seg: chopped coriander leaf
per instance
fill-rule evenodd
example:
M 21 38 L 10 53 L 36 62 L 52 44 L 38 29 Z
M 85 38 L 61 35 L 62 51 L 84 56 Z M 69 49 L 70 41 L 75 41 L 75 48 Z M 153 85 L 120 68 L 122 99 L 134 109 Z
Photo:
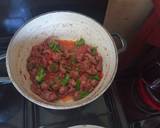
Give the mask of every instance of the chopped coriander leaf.
M 91 47 L 91 53 L 92 55 L 96 55 L 97 51 L 97 47 L 93 47 L 92 49 Z
M 66 75 L 65 76 L 61 81 L 61 83 L 63 86 L 67 86 L 67 85 L 70 79 L 70 76 L 68 74 Z
M 56 63 L 52 63 L 49 68 L 51 68 L 49 69 L 53 72 L 57 72 L 58 70 L 58 65 Z
M 80 39 L 76 41 L 76 46 L 79 47 L 85 44 L 85 40 L 82 38 L 80 38 Z
M 89 95 L 89 92 L 87 91 L 80 91 L 79 96 L 80 94 L 80 99 L 81 99 Z
M 46 75 L 45 70 L 44 68 L 40 67 L 38 70 L 38 71 L 35 78 L 37 82 L 41 83 L 44 79 L 45 75 Z
M 76 86 L 75 87 L 78 92 L 80 89 L 80 83 L 81 83 L 79 79 L 76 81 Z
M 99 78 L 98 74 L 94 75 L 93 76 L 92 74 L 91 79 L 97 80 L 97 81 L 101 79 Z
M 59 44 L 55 41 L 53 41 L 49 44 L 49 48 L 54 52 L 60 52 L 61 49 Z

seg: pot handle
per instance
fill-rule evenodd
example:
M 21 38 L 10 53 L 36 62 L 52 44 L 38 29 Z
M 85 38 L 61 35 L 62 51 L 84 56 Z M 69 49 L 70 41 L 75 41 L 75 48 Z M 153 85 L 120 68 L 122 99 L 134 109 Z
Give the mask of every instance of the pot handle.
M 118 48 L 117 46 L 118 52 L 119 53 L 121 53 L 125 51 L 127 47 L 127 43 L 125 39 L 118 33 L 113 33 L 110 35 L 114 38 L 115 42 L 121 42 L 121 48 Z
M 11 82 L 9 78 L 10 77 L 0 77 L 0 84 L 3 85 L 10 84 Z M 5 54 L 1 54 L 0 57 L 0 61 L 6 58 L 6 54 L 4 53 Z
M 116 48 L 118 49 L 118 53 L 124 52 L 126 50 L 127 44 L 123 37 L 118 33 L 112 33 L 111 35 L 116 41 L 118 39 L 120 43 L 121 41 L 121 48 Z M 9 78 L 10 77 L 0 77 L 0 84 L 4 85 L 12 83 Z M 6 59 L 6 53 L 2 54 L 0 56 L 0 61 L 4 59 Z

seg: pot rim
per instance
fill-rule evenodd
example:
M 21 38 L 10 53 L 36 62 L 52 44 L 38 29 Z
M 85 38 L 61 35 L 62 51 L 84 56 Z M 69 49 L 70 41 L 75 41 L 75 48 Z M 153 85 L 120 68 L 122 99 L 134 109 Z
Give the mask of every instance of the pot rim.
M 115 42 L 109 32 L 98 22 L 92 18 L 80 13 L 75 12 L 71 11 L 52 11 L 50 12 L 44 13 L 32 18 L 29 20 L 16 31 L 11 39 L 7 49 L 6 58 L 6 66 L 8 74 L 8 75 L 14 86 L 20 93 L 20 94 L 33 103 L 34 103 L 42 107 L 49 108 L 49 109 L 64 110 L 76 108 L 81 107 L 90 103 L 94 101 L 100 97 L 100 96 L 104 94 L 104 93 L 111 85 L 113 81 L 117 71 L 118 65 L 118 53 L 117 48 Z M 113 44 L 116 57 L 115 55 L 115 68 L 111 78 L 109 81 L 108 86 L 106 86 L 104 90 L 99 93 L 94 97 L 91 99 L 87 101 L 82 104 L 75 105 L 71 106 L 55 106 L 46 104 L 38 101 L 34 99 L 30 96 L 28 96 L 19 88 L 14 80 L 11 75 L 10 66 L 8 58 L 9 54 L 10 46 L 13 41 L 21 29 L 29 23 L 35 19 L 36 19 L 42 16 L 49 14 L 53 14 L 54 13 L 70 13 L 80 15 L 85 17 L 95 22 L 100 26 L 101 26 L 106 33 L 107 35 L 108 33 L 109 37 L 111 40 Z

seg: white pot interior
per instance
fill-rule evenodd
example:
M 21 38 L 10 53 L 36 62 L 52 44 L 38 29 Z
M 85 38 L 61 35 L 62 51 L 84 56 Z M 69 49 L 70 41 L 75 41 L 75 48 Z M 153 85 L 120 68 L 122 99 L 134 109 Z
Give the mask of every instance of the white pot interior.
M 66 109 L 78 107 L 86 104 L 94 100 L 100 96 L 110 85 L 113 79 L 117 69 L 117 54 L 116 49 L 114 43 L 111 39 L 110 35 L 97 23 L 93 20 L 85 16 L 76 13 L 66 12 L 52 12 L 54 13 L 49 13 L 40 16 L 34 19 L 29 22 L 24 26 L 15 34 L 10 43 L 7 52 L 7 69 L 9 76 L 17 90 L 24 96 L 31 101 L 39 105 L 47 108 L 58 109 Z M 103 77 L 99 84 L 93 92 L 85 98 L 81 100 L 73 102 L 64 103 L 58 102 L 53 103 L 45 101 L 35 94 L 30 90 L 31 80 L 29 79 L 29 75 L 26 68 L 26 60 L 30 54 L 31 48 L 36 44 L 43 42 L 43 41 L 50 36 L 54 36 L 55 38 L 62 39 L 76 40 L 82 37 L 85 39 L 88 44 L 98 47 L 98 52 L 102 55 L 103 59 Z

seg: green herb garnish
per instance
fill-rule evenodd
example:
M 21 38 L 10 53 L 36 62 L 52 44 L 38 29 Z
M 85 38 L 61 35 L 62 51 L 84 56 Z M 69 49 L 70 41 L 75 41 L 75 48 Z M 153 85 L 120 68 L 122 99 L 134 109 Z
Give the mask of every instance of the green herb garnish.
M 49 44 L 49 48 L 54 52 L 60 52 L 61 49 L 59 44 L 55 41 L 53 41 Z
M 79 96 L 80 94 L 80 99 L 81 99 L 89 95 L 89 92 L 87 91 L 80 91 Z
M 80 89 L 80 85 L 81 83 L 79 79 L 76 81 L 76 85 L 75 88 L 78 92 Z
M 61 80 L 61 84 L 64 86 L 68 86 L 67 85 L 70 79 L 70 76 L 68 74 Z
M 43 67 L 40 67 L 38 70 L 38 71 L 35 78 L 37 82 L 41 83 L 44 79 L 45 75 L 46 75 L 45 70 Z
M 93 47 L 92 49 L 91 47 L 91 53 L 92 55 L 96 55 L 97 51 L 97 47 Z
M 99 78 L 98 74 L 95 75 L 92 75 L 90 78 L 98 81 L 99 80 L 101 79 Z
M 85 44 L 85 40 L 82 38 L 81 38 L 75 42 L 77 47 L 79 47 Z

